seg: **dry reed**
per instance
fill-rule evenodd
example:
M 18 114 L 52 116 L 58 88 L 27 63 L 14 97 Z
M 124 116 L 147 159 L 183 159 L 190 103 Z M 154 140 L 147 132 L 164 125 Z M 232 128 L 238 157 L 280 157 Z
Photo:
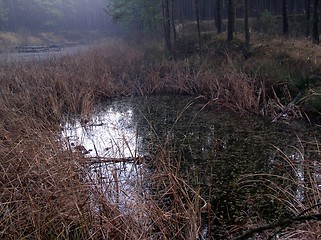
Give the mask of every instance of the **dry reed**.
M 64 119 L 70 115 L 77 115 L 85 119 L 91 116 L 94 104 L 105 98 L 158 92 L 167 88 L 166 83 L 160 84 L 159 77 L 162 66 L 144 67 L 143 52 L 115 43 L 109 46 L 55 59 L 49 59 L 41 62 L 11 63 L 1 66 L 0 131 L 1 160 L 0 165 L 2 173 L 0 179 L 1 186 L 0 235 L 2 239 L 161 239 L 171 238 L 182 239 L 197 237 L 198 232 L 198 224 L 194 218 L 200 206 L 196 200 L 200 195 L 185 189 L 186 183 L 180 180 L 170 166 L 153 175 L 155 184 L 162 185 L 162 191 L 148 196 L 138 196 L 143 204 L 136 206 L 135 214 L 127 214 L 121 211 L 115 202 L 110 202 L 105 196 L 106 190 L 119 192 L 120 185 L 102 187 L 86 179 L 88 172 L 82 155 L 69 150 L 59 136 Z M 174 196 L 168 209 L 157 201 L 167 198 L 167 194 Z M 98 207 L 99 211 L 93 210 L 93 197 Z M 117 175 L 111 173 L 114 178 L 114 183 L 118 182 Z M 156 159 L 160 163 L 164 161 L 162 157 Z M 154 77 L 150 77 L 154 70 Z
M 293 147 L 292 151 L 286 152 L 276 148 L 280 156 L 271 164 L 271 168 L 281 168 L 280 174 L 253 174 L 242 177 L 239 182 L 238 189 L 243 189 L 260 188 L 263 192 L 258 193 L 262 199 L 270 201 L 274 206 L 278 205 L 279 213 L 277 217 L 280 222 L 285 219 L 289 219 L 299 217 L 310 216 L 314 214 L 320 214 L 320 178 L 321 174 L 320 157 L 320 144 L 318 139 L 313 139 L 309 142 L 303 142 L 299 140 L 299 147 Z M 284 225 L 276 226 L 262 235 L 271 240 L 275 235 L 280 239 L 318 239 L 320 236 L 320 221 L 299 221 Z M 242 228 L 246 225 L 248 229 L 254 229 L 268 224 L 262 219 L 253 221 L 253 213 L 248 216 L 247 222 Z M 258 196 L 251 196 L 253 201 Z M 271 219 L 272 225 L 275 219 Z M 254 215 L 261 215 L 255 212 Z
M 108 201 L 104 194 L 105 189 L 93 188 L 91 183 L 84 179 L 86 174 L 83 156 L 67 150 L 65 145 L 58 136 L 65 118 L 71 115 L 77 115 L 84 120 L 90 118 L 95 104 L 101 100 L 114 97 L 163 93 L 192 94 L 205 97 L 205 99 L 218 102 L 239 112 L 252 111 L 259 112 L 264 108 L 268 112 L 265 96 L 265 86 L 254 78 L 238 70 L 229 53 L 222 62 L 198 58 L 186 60 L 170 61 L 165 59 L 155 60 L 158 56 L 146 56 L 143 50 L 117 41 L 110 41 L 104 45 L 88 49 L 81 52 L 39 62 L 10 63 L 1 65 L 0 84 L 0 129 L 1 175 L 0 238 L 5 239 L 196 239 L 200 236 L 203 213 L 209 211 L 209 206 L 201 197 L 198 191 L 191 188 L 178 174 L 177 167 L 167 145 L 159 145 L 157 159 L 154 155 L 154 173 L 149 179 L 152 191 L 143 197 L 138 196 L 143 204 L 136 206 L 135 216 L 120 211 L 116 204 Z M 96 199 L 99 209 L 98 213 L 92 210 L 92 195 Z M 112 191 L 119 191 L 117 185 L 112 187 Z M 140 221 L 139 214 L 148 222 Z M 117 183 L 117 176 L 110 173 Z

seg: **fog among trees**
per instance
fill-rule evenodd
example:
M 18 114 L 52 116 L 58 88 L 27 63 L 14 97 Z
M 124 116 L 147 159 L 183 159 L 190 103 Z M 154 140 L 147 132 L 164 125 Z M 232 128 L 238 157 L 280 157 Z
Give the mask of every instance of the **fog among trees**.
M 233 12 L 236 18 L 243 18 L 245 15 L 245 0 L 162 0 L 105 0 L 109 8 L 109 12 L 115 21 L 138 27 L 144 28 L 145 30 L 154 29 L 152 26 L 157 20 L 162 21 L 167 16 L 163 16 L 163 11 L 167 5 L 171 12 L 170 17 L 175 17 L 177 24 L 188 20 L 192 21 L 196 21 L 198 13 L 201 21 L 210 20 L 215 20 L 219 15 L 219 18 L 228 19 L 228 14 L 229 4 L 233 4 Z M 262 12 L 267 11 L 271 13 L 271 15 L 282 15 L 285 3 L 286 5 L 288 15 L 299 14 L 305 14 L 306 12 L 307 0 L 247 0 L 249 11 L 248 13 L 249 17 L 258 18 L 261 16 Z
M 198 22 L 198 31 L 202 31 L 199 26 L 199 22 L 210 20 L 216 21 L 213 25 L 213 31 L 220 33 L 229 29 L 229 40 L 233 38 L 234 25 L 233 21 L 244 17 L 258 19 L 263 17 L 271 19 L 262 28 L 270 27 L 267 24 L 273 24 L 273 20 L 270 16 L 283 16 L 284 23 L 283 34 L 293 31 L 293 22 L 290 16 L 297 15 L 301 15 L 304 22 L 306 16 L 308 25 L 304 31 L 307 35 L 314 34 L 312 30 L 313 25 L 318 26 L 319 22 L 315 22 L 314 17 L 317 12 L 313 11 L 315 4 L 320 1 L 292 0 L 250 0 L 246 1 L 242 0 L 0 0 L 0 31 L 17 32 L 26 31 L 59 31 L 74 30 L 81 31 L 96 30 L 108 33 L 112 33 L 116 23 L 120 24 L 124 31 L 138 33 L 146 32 L 155 34 L 159 36 L 165 36 L 165 43 L 167 38 L 175 38 L 176 28 L 187 22 L 196 21 Z M 222 27 L 222 19 L 230 19 L 229 24 Z M 246 2 L 248 11 L 246 12 L 245 4 Z M 252 28 L 251 23 L 248 28 Z
M 249 45 L 250 37 L 249 30 L 268 33 L 268 34 L 302 36 L 312 36 L 315 43 L 319 44 L 319 12 L 320 8 L 318 0 L 311 1 L 301 0 L 195 0 L 107 0 L 108 12 L 113 20 L 121 24 L 127 30 L 139 32 L 153 32 L 156 34 L 163 33 L 168 51 L 172 51 L 171 42 L 176 42 L 176 29 L 188 33 L 197 32 L 200 44 L 201 33 L 202 31 L 222 33 L 222 31 L 227 32 L 227 41 L 233 41 L 235 32 L 245 32 L 247 45 Z M 185 24 L 196 23 L 194 29 L 188 28 L 183 29 Z M 199 23 L 212 24 L 212 28 L 206 28 Z M 245 25 L 240 30 L 241 24 Z M 248 19 L 252 19 L 251 23 Z
M 75 30 L 85 31 L 89 30 L 110 31 L 111 29 L 111 22 L 108 15 L 105 10 L 106 8 L 106 0 L 0 0 L 0 31 L 10 31 L 14 32 L 28 30 L 40 31 Z

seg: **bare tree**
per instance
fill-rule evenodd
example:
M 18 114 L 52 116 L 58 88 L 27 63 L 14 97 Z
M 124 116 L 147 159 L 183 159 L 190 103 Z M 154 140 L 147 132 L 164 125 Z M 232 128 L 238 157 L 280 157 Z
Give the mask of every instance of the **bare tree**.
M 313 39 L 313 43 L 318 44 L 320 43 L 319 32 L 319 28 L 318 30 L 319 24 L 319 0 L 314 0 L 313 9 L 313 31 L 312 35 Z
M 196 16 L 197 24 L 198 40 L 199 48 L 201 45 L 201 37 L 200 24 L 199 9 L 199 0 L 195 0 L 195 8 Z
M 234 38 L 234 32 L 235 16 L 235 1 L 233 0 L 229 0 L 228 3 L 228 34 L 227 39 L 228 41 L 232 41 Z
M 244 54 L 245 58 L 248 58 L 250 45 L 250 39 L 249 22 L 249 4 L 248 0 L 245 0 L 244 3 L 244 8 L 245 12 L 244 17 L 244 22 L 245 40 L 245 49 Z
M 216 16 L 215 21 L 217 32 L 218 34 L 222 33 L 221 25 L 222 25 L 221 9 L 222 1 L 220 0 L 216 0 Z
M 175 24 L 175 16 L 174 12 L 175 12 L 174 4 L 174 0 L 172 0 L 171 5 L 171 15 L 172 25 L 173 33 L 174 43 L 174 47 L 175 49 L 175 45 L 177 38 L 177 34 Z
M 311 0 L 306 0 L 306 1 L 305 5 L 306 4 L 305 8 L 306 14 L 306 37 L 309 37 L 310 35 L 310 28 L 311 12 Z
M 283 33 L 284 35 L 288 34 L 289 27 L 288 20 L 288 15 L 287 0 L 282 0 L 282 8 L 283 24 Z
M 163 21 L 164 33 L 166 47 L 169 53 L 172 54 L 171 34 L 170 19 L 169 1 L 170 0 L 162 0 L 163 17 Z

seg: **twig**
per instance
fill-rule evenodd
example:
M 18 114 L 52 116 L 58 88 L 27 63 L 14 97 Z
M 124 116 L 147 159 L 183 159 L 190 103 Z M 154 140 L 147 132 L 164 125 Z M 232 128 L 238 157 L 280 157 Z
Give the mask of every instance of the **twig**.
M 316 203 L 318 204 L 313 205 L 310 207 L 301 212 L 298 216 L 297 214 L 297 217 L 301 217 L 302 216 L 306 213 L 313 209 L 314 208 L 321 206 L 321 203 Z M 282 227 L 272 235 L 270 236 L 268 240 L 273 239 L 273 237 L 277 235 L 279 233 L 285 228 L 289 225 L 286 225 Z
M 256 233 L 261 233 L 267 230 L 274 229 L 280 227 L 282 228 L 291 224 L 298 222 L 301 223 L 299 222 L 314 220 L 321 220 L 321 214 L 311 214 L 313 215 L 301 216 L 283 220 L 270 224 L 253 229 L 250 230 L 246 232 L 246 233 L 239 237 L 235 238 L 235 240 L 243 240 L 247 239 L 251 237 Z
M 88 158 L 87 164 L 105 163 L 121 163 L 125 162 L 130 163 L 135 163 L 139 164 L 143 162 L 146 158 L 145 156 L 141 157 L 133 157 L 115 158 L 97 157 L 92 157 Z
M 287 114 L 288 111 L 297 104 L 304 94 L 304 90 L 301 90 L 297 95 L 284 109 L 284 110 L 273 119 L 272 122 L 274 122 L 280 119 L 283 115 Z

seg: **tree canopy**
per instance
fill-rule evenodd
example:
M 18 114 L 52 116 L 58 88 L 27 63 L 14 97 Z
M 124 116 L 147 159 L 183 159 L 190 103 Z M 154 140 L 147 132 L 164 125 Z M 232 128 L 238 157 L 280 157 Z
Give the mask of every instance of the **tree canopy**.
M 122 24 L 126 29 L 137 30 L 155 30 L 156 24 L 160 21 L 161 17 L 159 10 L 160 10 L 160 0 L 111 0 L 107 2 L 107 11 L 111 16 L 113 20 Z

